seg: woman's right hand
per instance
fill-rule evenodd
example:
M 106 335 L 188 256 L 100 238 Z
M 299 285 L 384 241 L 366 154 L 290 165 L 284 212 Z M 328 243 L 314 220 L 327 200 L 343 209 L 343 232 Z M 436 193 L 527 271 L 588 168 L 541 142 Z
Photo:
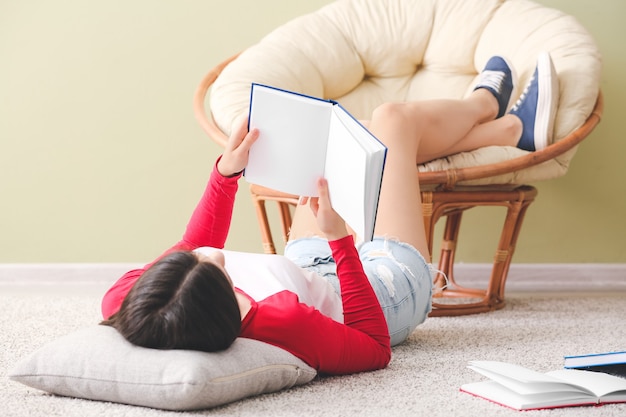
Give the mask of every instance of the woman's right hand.
M 217 169 L 221 175 L 227 177 L 235 175 L 244 170 L 247 165 L 250 147 L 258 139 L 259 135 L 258 129 L 247 130 L 248 121 L 247 117 L 240 117 L 233 125 L 234 127 L 226 145 L 224 152 L 217 165 Z

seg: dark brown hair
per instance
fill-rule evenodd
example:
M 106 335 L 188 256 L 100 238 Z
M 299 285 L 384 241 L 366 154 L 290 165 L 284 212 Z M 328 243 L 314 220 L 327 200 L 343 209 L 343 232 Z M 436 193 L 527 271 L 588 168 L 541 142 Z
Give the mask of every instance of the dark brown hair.
M 115 328 L 130 342 L 139 346 L 158 349 L 187 349 L 211 352 L 227 349 L 240 333 L 241 325 L 240 312 L 232 285 L 221 269 L 213 263 L 200 261 L 193 253 L 180 251 L 169 254 L 160 259 L 144 272 L 124 299 L 119 311 L 101 324 L 109 325 Z

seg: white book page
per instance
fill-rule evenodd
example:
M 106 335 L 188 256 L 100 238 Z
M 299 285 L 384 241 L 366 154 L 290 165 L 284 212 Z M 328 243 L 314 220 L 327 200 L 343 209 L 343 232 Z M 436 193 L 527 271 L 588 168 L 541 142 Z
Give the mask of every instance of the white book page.
M 541 373 L 513 364 L 494 361 L 471 361 L 469 368 L 493 380 L 514 391 L 524 395 L 552 392 L 563 392 L 567 391 L 584 393 L 588 391 L 583 388 L 575 386 L 562 380 L 546 374 Z
M 377 213 L 379 195 L 386 155 L 386 147 L 360 123 L 341 106 L 338 105 L 333 107 L 334 112 L 340 120 L 352 134 L 354 138 L 366 152 L 366 171 L 364 179 L 364 217 L 366 230 L 373 229 Z
M 552 376 L 559 379 L 585 388 L 599 397 L 601 397 L 612 392 L 621 391 L 626 397 L 626 379 L 598 372 L 567 369 L 549 372 L 548 375 Z
M 382 142 L 378 139 L 340 105 L 335 105 L 333 110 L 346 127 L 352 132 L 354 139 L 358 141 L 364 149 L 366 149 L 369 154 L 383 153 L 387 149 Z
M 259 128 L 260 136 L 250 150 L 249 161 L 244 174 L 248 182 L 291 194 L 307 196 L 317 196 L 316 180 L 323 176 L 324 164 L 332 103 L 264 86 L 254 85 L 251 102 L 249 121 L 250 128 Z
M 364 206 L 365 200 L 365 176 L 367 164 L 367 155 L 365 151 L 353 137 L 351 133 L 333 111 L 330 124 L 329 137 L 333 139 L 329 141 L 324 177 L 328 180 L 331 203 L 336 212 L 340 215 L 359 237 L 366 239 Z

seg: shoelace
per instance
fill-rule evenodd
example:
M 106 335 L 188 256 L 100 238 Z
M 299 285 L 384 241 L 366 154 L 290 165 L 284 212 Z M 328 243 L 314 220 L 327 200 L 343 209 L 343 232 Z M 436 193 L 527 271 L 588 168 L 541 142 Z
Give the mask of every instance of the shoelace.
M 533 84 L 535 78 L 535 74 L 533 72 L 533 74 L 519 98 L 512 107 L 510 111 L 517 111 L 522 102 L 524 101 L 529 90 L 531 85 Z
M 501 71 L 484 70 L 481 74 L 480 83 L 479 81 L 478 86 L 487 87 L 491 88 L 495 91 L 499 93 L 505 77 L 505 73 Z
M 435 268 L 432 264 L 428 264 L 429 269 L 433 278 L 433 286 L 432 288 L 433 294 L 437 294 L 441 293 L 447 288 L 449 284 L 449 280 L 446 274 L 442 271 Z M 436 275 L 442 275 L 446 283 L 445 285 L 441 287 L 436 287 L 434 284 Z

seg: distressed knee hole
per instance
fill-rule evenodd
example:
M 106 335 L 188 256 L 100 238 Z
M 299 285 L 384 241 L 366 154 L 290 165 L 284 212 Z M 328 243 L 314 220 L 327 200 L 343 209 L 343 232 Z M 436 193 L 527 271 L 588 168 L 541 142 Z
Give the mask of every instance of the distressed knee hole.
M 376 269 L 376 274 L 387 290 L 390 297 L 394 297 L 396 292 L 394 281 L 394 275 L 392 271 L 388 267 L 384 265 L 378 265 Z

